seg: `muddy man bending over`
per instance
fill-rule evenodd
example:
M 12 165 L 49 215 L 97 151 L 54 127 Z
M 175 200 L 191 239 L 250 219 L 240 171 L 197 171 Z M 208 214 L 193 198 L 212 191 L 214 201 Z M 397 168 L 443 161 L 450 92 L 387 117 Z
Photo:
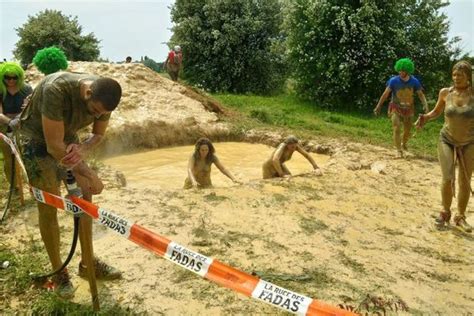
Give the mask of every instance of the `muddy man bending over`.
M 211 165 L 214 163 L 218 169 L 235 183 L 241 183 L 232 176 L 232 175 L 220 162 L 215 153 L 215 148 L 209 139 L 205 138 L 200 138 L 196 143 L 194 152 L 189 159 L 188 168 L 188 176 L 185 181 L 184 188 L 187 189 L 194 187 L 205 188 L 212 186 L 211 176 Z
M 317 175 L 322 175 L 321 169 L 317 165 L 313 158 L 309 154 L 299 143 L 299 139 L 294 136 L 289 136 L 278 147 L 272 154 L 270 158 L 264 163 L 262 167 L 263 175 L 263 179 L 266 179 L 278 177 L 290 177 L 291 173 L 285 165 L 284 163 L 289 160 L 290 160 L 294 152 L 297 151 L 301 154 L 313 165 L 314 171 Z

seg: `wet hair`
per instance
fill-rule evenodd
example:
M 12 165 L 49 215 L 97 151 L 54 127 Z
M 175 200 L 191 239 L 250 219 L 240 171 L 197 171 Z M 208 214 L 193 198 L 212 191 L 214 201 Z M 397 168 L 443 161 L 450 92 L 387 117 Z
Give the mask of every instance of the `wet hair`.
M 61 49 L 53 46 L 39 50 L 33 58 L 33 62 L 40 72 L 46 75 L 57 72 L 58 71 L 67 69 L 68 65 L 67 58 L 65 54 Z
M 22 89 L 24 87 L 24 83 L 25 75 L 23 68 L 18 64 L 14 62 L 7 62 L 0 64 L 0 93 L 2 93 L 3 97 L 4 100 L 7 94 L 7 88 L 4 81 L 4 77 L 9 75 L 18 77 L 16 84 L 18 89 Z
M 295 144 L 299 143 L 299 139 L 295 136 L 293 135 L 289 135 L 284 141 L 285 145 L 294 144 Z
M 122 90 L 120 84 L 115 80 L 111 78 L 98 78 L 91 84 L 90 88 L 92 92 L 91 97 L 91 101 L 97 101 L 101 102 L 104 107 L 107 111 L 113 111 L 117 107 L 119 103 L 121 98 Z
M 400 58 L 396 63 L 394 68 L 396 72 L 404 71 L 411 75 L 412 74 L 414 73 L 415 68 L 414 64 L 412 60 L 408 58 Z
M 203 145 L 207 145 L 209 149 L 209 151 L 205 159 L 207 164 L 211 164 L 214 160 L 215 149 L 211 141 L 207 138 L 202 138 L 198 139 L 195 145 L 195 149 L 193 155 L 196 162 L 200 157 L 200 147 Z
M 132 61 L 132 57 L 131 56 L 127 56 L 126 59 L 127 63 L 129 60 L 131 62 Z
M 453 66 L 452 71 L 453 72 L 457 70 L 462 72 L 466 75 L 471 86 L 472 89 L 472 66 L 469 62 L 465 60 L 460 60 L 462 61 L 459 61 Z

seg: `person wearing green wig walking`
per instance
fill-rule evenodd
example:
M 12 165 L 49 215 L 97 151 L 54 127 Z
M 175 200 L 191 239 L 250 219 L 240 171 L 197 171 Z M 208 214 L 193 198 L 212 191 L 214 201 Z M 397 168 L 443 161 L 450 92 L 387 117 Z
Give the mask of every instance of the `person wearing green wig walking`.
M 0 132 L 4 133 L 11 132 L 17 128 L 19 121 L 19 116 L 26 98 L 32 93 L 32 87 L 24 82 L 25 78 L 24 70 L 22 68 L 19 64 L 12 62 L 5 62 L 0 65 Z M 0 141 L 0 149 L 2 152 L 4 159 L 4 170 L 8 181 L 10 182 L 12 172 L 11 167 L 12 163 L 11 160 L 12 156 L 10 147 L 2 141 Z
M 397 61 L 395 65 L 395 70 L 400 75 L 394 76 L 387 81 L 386 88 L 379 100 L 374 110 L 374 115 L 379 115 L 381 108 L 388 97 L 391 95 L 391 99 L 388 110 L 388 115 L 392 121 L 393 135 L 393 139 L 399 156 L 403 158 L 403 151 L 407 151 L 407 143 L 409 139 L 413 122 L 414 110 L 414 93 L 416 92 L 423 105 L 424 112 L 427 113 L 429 109 L 420 81 L 412 75 L 415 69 L 414 63 L 408 58 L 402 58 Z M 401 127 L 403 124 L 403 137 L 401 137 Z

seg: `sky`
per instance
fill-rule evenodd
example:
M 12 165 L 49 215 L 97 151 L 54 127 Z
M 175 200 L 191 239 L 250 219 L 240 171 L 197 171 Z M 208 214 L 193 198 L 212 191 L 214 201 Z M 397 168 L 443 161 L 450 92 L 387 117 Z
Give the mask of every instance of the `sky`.
M 114 62 L 123 61 L 127 56 L 131 56 L 134 60 L 140 60 L 140 56 L 147 56 L 158 62 L 165 60 L 168 49 L 167 43 L 171 36 L 171 29 L 170 8 L 175 0 L 99 0 L 94 1 L 86 0 L 63 0 L 59 1 L 43 0 L 0 0 L 0 58 L 13 59 L 13 50 L 18 39 L 15 29 L 27 22 L 29 16 L 34 16 L 41 11 L 48 9 L 60 10 L 64 15 L 77 16 L 79 24 L 83 27 L 83 35 L 93 32 L 100 41 L 100 56 Z M 442 10 L 447 14 L 451 26 L 449 37 L 459 36 L 462 40 L 459 44 L 465 53 L 474 54 L 474 4 L 474 0 L 452 0 L 450 5 Z

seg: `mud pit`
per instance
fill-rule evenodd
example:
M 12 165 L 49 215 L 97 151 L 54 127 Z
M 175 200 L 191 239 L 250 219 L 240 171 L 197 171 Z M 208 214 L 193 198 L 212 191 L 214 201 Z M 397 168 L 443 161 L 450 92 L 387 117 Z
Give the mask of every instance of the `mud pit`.
M 294 178 L 290 181 L 260 180 L 261 164 L 273 149 L 263 145 L 237 144 L 244 147 L 242 159 L 236 157 L 233 144 L 216 143 L 217 154 L 226 167 L 243 181 L 243 185 L 234 185 L 213 167 L 214 188 L 201 190 L 181 190 L 192 146 L 167 148 L 156 154 L 160 161 L 158 167 L 146 170 L 142 177 L 139 161 L 151 152 L 130 155 L 114 157 L 104 161 L 114 167 L 101 168 L 101 176 L 105 179 L 106 190 L 94 200 L 99 205 L 191 249 L 250 273 L 255 272 L 264 279 L 305 295 L 336 305 L 342 303 L 357 306 L 368 294 L 386 299 L 403 300 L 409 308 L 409 314 L 465 315 L 474 309 L 473 237 L 453 230 L 438 232 L 432 228 L 433 217 L 440 210 L 439 182 L 441 178 L 438 163 L 410 158 L 396 159 L 393 151 L 368 145 L 317 139 L 313 143 L 330 143 L 331 156 L 314 156 L 325 172 L 323 177 L 307 175 Z M 100 297 L 104 301 L 117 302 L 138 311 L 147 311 L 151 314 L 227 315 L 232 314 L 279 314 L 279 310 L 216 285 L 168 262 L 99 226 L 95 226 L 95 253 L 125 272 L 123 280 L 99 284 Z M 123 148 L 136 141 L 142 147 L 166 146 L 170 141 L 159 142 L 167 133 L 155 129 L 154 116 L 141 122 L 129 123 L 127 109 L 123 113 L 114 115 L 109 142 Z M 166 124 L 165 131 L 182 130 L 178 122 L 189 122 L 188 132 L 168 135 L 175 144 L 191 144 L 210 123 L 218 138 L 225 138 L 229 129 L 220 123 L 217 116 L 204 110 L 199 104 L 193 103 L 194 110 L 211 119 L 201 123 L 176 117 Z M 5 231 L 11 236 L 4 242 L 12 248 L 22 248 L 30 238 L 40 239 L 34 208 L 10 218 Z M 72 273 L 74 286 L 78 286 L 74 302 L 90 304 L 87 283 Z M 288 165 L 294 173 L 310 170 L 311 165 L 296 153 Z M 120 168 L 127 178 L 128 186 L 122 187 L 114 175 Z M 60 213 L 61 223 L 70 233 L 72 228 L 70 216 Z M 281 139 L 256 137 L 274 145 Z M 473 224 L 472 201 L 469 206 L 468 221 Z M 67 252 L 69 234 L 65 233 L 63 252 Z M 79 260 L 77 255 L 70 265 L 73 272 Z M 300 160 L 302 169 L 291 164 Z
M 103 163 L 124 174 L 128 188 L 141 188 L 170 189 L 177 190 L 183 187 L 187 172 L 188 159 L 195 149 L 193 145 L 160 149 L 156 150 L 124 155 L 103 160 Z M 225 167 L 241 182 L 258 181 L 262 178 L 262 171 L 261 166 L 270 156 L 275 148 L 261 144 L 253 144 L 238 142 L 229 142 L 225 143 L 215 143 L 216 154 Z M 293 175 L 297 175 L 311 172 L 312 168 L 311 164 L 299 153 L 295 153 L 290 161 L 286 163 Z M 227 187 L 236 185 L 221 172 L 213 165 L 212 180 L 215 187 Z M 311 154 L 319 166 L 323 164 L 330 158 L 325 155 Z

